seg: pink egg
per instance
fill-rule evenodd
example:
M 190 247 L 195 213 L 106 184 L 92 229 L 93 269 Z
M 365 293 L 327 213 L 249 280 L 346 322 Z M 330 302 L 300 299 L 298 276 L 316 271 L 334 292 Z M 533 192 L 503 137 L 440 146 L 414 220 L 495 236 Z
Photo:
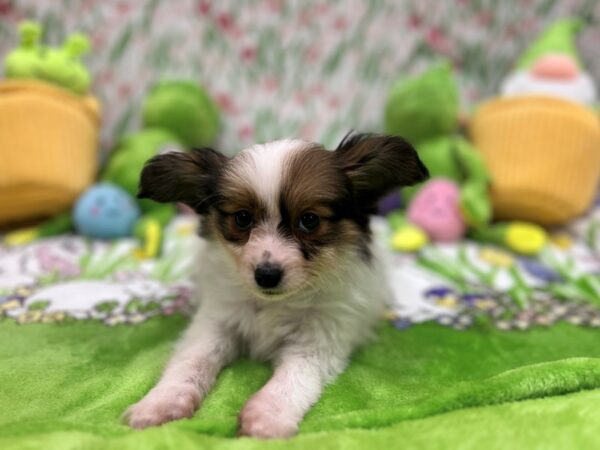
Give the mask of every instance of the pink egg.
M 568 80 L 575 78 L 580 73 L 576 63 L 570 56 L 559 54 L 549 54 L 538 59 L 535 64 L 531 67 L 530 71 L 533 76 L 537 78 Z
M 416 194 L 407 210 L 407 217 L 412 223 L 422 228 L 433 241 L 451 242 L 461 238 L 467 229 L 460 211 L 460 193 L 459 188 L 455 182 L 441 178 L 437 178 L 430 181 Z

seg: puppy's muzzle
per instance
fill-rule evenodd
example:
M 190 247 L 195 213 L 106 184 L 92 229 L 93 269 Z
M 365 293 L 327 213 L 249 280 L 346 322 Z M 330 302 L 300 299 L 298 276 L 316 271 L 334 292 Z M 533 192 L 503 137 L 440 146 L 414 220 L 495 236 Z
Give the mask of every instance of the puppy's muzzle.
M 268 289 L 272 289 L 278 286 L 283 276 L 283 269 L 279 265 L 271 263 L 261 263 L 256 267 L 254 275 L 257 285 L 263 288 Z

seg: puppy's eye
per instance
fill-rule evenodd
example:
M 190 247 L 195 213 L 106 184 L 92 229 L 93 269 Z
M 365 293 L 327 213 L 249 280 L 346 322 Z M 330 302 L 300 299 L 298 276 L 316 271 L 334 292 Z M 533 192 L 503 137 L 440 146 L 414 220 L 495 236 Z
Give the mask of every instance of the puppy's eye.
M 249 211 L 245 210 L 241 210 L 234 213 L 235 222 L 238 228 L 242 230 L 246 230 L 252 226 L 254 221 L 252 215 Z
M 320 223 L 320 219 L 318 215 L 309 212 L 302 215 L 299 221 L 299 227 L 302 231 L 306 233 L 310 233 L 316 230 Z

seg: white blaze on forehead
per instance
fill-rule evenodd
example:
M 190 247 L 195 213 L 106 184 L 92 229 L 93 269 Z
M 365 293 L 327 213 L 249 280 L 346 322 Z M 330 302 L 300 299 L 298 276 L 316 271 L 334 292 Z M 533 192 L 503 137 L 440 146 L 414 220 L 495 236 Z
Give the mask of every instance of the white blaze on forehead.
M 268 214 L 274 218 L 279 218 L 279 201 L 282 184 L 282 178 L 286 161 L 291 155 L 308 147 L 310 143 L 300 140 L 286 139 L 255 145 L 242 151 L 236 158 L 234 170 L 237 176 L 241 178 L 253 188 L 258 198 L 262 200 L 268 209 Z
M 245 258 L 253 267 L 261 262 L 268 261 L 278 264 L 286 269 L 290 269 L 300 257 L 296 245 L 288 240 L 281 238 L 271 226 L 265 226 L 257 232 L 253 232 L 245 247 Z

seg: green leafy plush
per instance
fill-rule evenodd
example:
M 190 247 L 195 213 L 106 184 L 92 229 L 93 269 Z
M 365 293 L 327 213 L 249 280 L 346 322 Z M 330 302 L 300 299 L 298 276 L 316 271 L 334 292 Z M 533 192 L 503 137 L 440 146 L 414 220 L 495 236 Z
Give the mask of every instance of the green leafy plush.
M 440 63 L 419 76 L 397 81 L 390 91 L 385 112 L 385 120 L 386 132 L 402 136 L 414 144 L 423 162 L 428 168 L 432 178 L 442 177 L 455 181 L 461 188 L 460 205 L 466 222 L 475 227 L 486 226 L 491 219 L 491 204 L 488 192 L 490 176 L 480 156 L 467 140 L 455 133 L 458 127 L 459 103 L 458 87 L 450 63 Z M 409 202 L 422 185 L 403 190 L 404 199 Z
M 144 103 L 142 112 L 144 127 L 169 130 L 187 148 L 196 148 L 209 146 L 214 142 L 219 132 L 220 122 L 218 107 L 206 91 L 196 83 L 191 81 L 165 81 L 158 84 L 151 90 Z
M 450 63 L 441 63 L 417 77 L 400 79 L 392 87 L 388 97 L 385 112 L 385 131 L 390 134 L 403 136 L 418 147 L 421 142 L 432 138 L 450 135 L 456 130 L 459 111 L 459 100 L 457 84 Z

